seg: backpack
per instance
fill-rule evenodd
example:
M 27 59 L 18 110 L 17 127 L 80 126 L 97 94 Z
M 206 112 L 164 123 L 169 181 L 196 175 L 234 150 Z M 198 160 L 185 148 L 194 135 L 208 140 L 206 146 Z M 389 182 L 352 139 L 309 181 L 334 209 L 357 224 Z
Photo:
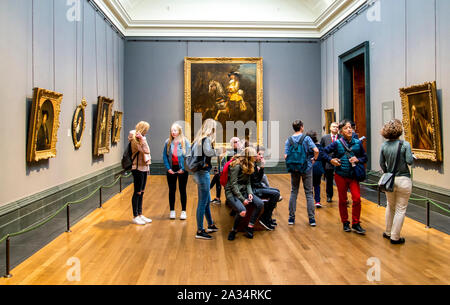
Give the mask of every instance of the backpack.
M 222 171 L 220 175 L 220 184 L 225 187 L 227 184 L 228 179 L 229 167 L 230 163 L 234 160 L 234 156 L 232 159 L 225 164 Z
M 134 161 L 139 153 L 139 150 L 132 158 L 132 153 L 131 142 L 130 142 L 125 150 L 121 160 L 122 168 L 126 171 L 128 171 L 132 169 L 132 165 Z
M 197 155 L 196 152 L 198 149 L 198 143 L 194 142 L 191 147 L 191 149 L 188 155 L 186 156 L 185 161 L 185 169 L 190 172 L 196 172 L 204 167 L 205 161 L 206 156 L 205 158 L 202 151 L 201 155 Z M 202 144 L 204 143 L 203 139 Z
M 294 142 L 292 136 L 288 139 L 290 146 L 290 148 L 286 158 L 286 165 L 288 172 L 297 172 L 302 174 L 305 173 L 308 166 L 308 162 L 305 149 L 302 145 L 306 136 L 304 133 L 297 144 Z

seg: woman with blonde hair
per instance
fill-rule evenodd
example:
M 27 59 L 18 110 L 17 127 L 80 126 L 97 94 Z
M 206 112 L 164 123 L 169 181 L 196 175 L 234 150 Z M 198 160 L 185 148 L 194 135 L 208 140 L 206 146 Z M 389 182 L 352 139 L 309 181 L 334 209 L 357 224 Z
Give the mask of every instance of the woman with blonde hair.
M 255 204 L 255 208 L 252 213 L 248 226 L 247 225 L 245 236 L 251 239 L 253 238 L 254 230 L 254 225 L 264 205 L 263 201 L 258 197 L 253 194 L 250 178 L 254 171 L 257 155 L 256 150 L 252 147 L 246 147 L 240 155 L 230 163 L 228 182 L 225 188 L 226 197 L 236 212 L 235 220 L 233 227 L 228 236 L 228 240 L 234 240 L 239 223 L 246 215 L 246 206 L 251 203 Z
M 170 219 L 176 219 L 175 203 L 176 185 L 178 180 L 181 204 L 182 208 L 180 219 L 184 221 L 187 217 L 186 212 L 186 201 L 187 203 L 186 187 L 189 175 L 184 166 L 184 161 L 186 154 L 190 149 L 190 144 L 186 137 L 184 136 L 182 128 L 179 124 L 175 123 L 171 126 L 169 138 L 165 142 L 163 150 L 163 158 L 164 164 L 167 170 L 167 180 L 169 188 L 169 193 Z
M 408 165 L 413 165 L 413 156 L 411 150 L 411 145 L 406 141 L 398 140 L 403 132 L 402 122 L 396 118 L 386 123 L 381 131 L 381 135 L 386 139 L 381 148 L 379 164 L 384 173 L 393 173 L 395 176 L 393 192 L 386 192 L 387 201 L 386 214 L 386 229 L 382 236 L 389 239 L 392 244 L 401 244 L 405 243 L 405 239 L 399 236 L 404 220 L 408 203 L 412 190 L 412 184 L 410 172 Z
M 211 162 L 211 158 L 216 156 L 214 145 L 216 137 L 216 122 L 212 119 L 208 119 L 204 121 L 201 129 L 197 133 L 191 148 L 195 151 L 195 156 L 204 159 L 201 164 L 201 168 L 194 172 L 194 180 L 198 187 L 198 201 L 196 217 L 197 219 L 197 229 L 196 238 L 209 240 L 213 237 L 207 233 L 217 232 L 218 229 L 213 222 L 210 207 L 211 198 L 210 193 L 210 171 L 212 167 Z M 203 228 L 203 218 L 206 217 L 208 227 L 206 231 Z
M 133 159 L 132 168 L 132 172 L 134 184 L 134 190 L 132 199 L 133 217 L 134 215 L 133 223 L 141 225 L 152 222 L 152 220 L 142 215 L 142 208 L 143 196 L 149 170 L 149 166 L 151 163 L 150 149 L 147 140 L 145 136 L 150 127 L 149 123 L 142 121 L 136 125 L 135 130 L 130 130 L 128 138 L 131 144 L 131 148 Z

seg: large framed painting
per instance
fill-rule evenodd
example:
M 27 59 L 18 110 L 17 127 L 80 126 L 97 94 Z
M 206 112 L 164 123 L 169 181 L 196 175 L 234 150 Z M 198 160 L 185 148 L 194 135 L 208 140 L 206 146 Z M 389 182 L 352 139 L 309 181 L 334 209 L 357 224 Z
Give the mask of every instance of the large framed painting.
M 418 159 L 428 159 L 432 161 L 442 161 L 442 147 L 440 125 L 439 112 L 436 91 L 436 82 L 430 82 L 422 84 L 400 89 L 400 93 L 402 104 L 403 122 L 405 133 L 405 138 L 411 145 L 412 151 Z
M 95 128 L 94 149 L 94 155 L 97 156 L 107 153 L 109 153 L 110 149 L 111 130 L 112 124 L 112 109 L 114 101 L 110 99 L 99 95 L 98 99 L 97 112 L 97 116 Z
M 186 136 L 192 140 L 195 132 L 199 129 L 202 122 L 209 118 L 216 120 L 222 128 L 218 128 L 217 141 L 217 146 L 229 146 L 229 140 L 234 136 L 244 137 L 252 143 L 262 143 L 263 97 L 263 58 L 209 58 L 185 57 L 185 108 Z M 201 123 L 198 118 L 201 113 Z M 227 121 L 229 129 L 227 133 Z
M 42 159 L 48 159 L 56 156 L 57 133 L 59 126 L 59 118 L 60 110 L 63 94 L 40 88 L 34 88 L 33 97 L 29 121 L 27 150 L 27 162 L 36 162 Z
M 335 122 L 336 120 L 335 112 L 333 108 L 329 109 L 325 109 L 324 111 L 325 117 L 325 132 L 326 134 L 330 134 L 330 127 L 331 123 Z
M 112 143 L 115 144 L 119 142 L 120 140 L 120 136 L 122 123 L 122 119 L 123 113 L 115 110 L 113 118 L 112 133 Z
M 73 117 L 72 126 L 72 136 L 74 145 L 76 149 L 80 148 L 83 135 L 86 123 L 85 120 L 85 109 L 87 105 L 87 101 L 83 98 L 80 105 L 78 105 L 76 109 Z

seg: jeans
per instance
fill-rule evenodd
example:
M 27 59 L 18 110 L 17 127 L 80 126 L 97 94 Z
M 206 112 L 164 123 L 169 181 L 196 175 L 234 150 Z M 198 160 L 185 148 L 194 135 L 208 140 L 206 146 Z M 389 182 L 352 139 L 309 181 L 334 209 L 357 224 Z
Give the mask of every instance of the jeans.
M 356 224 L 360 223 L 361 207 L 360 189 L 360 185 L 357 180 L 345 177 L 335 174 L 335 179 L 338 191 L 339 199 L 339 210 L 342 223 L 348 222 L 347 199 L 347 192 L 349 188 L 351 193 L 352 199 L 352 224 Z
M 233 226 L 233 230 L 237 230 L 238 225 L 240 221 L 243 217 L 239 215 L 241 212 L 246 211 L 246 208 L 242 202 L 235 196 L 231 196 L 233 197 L 227 197 L 227 198 L 232 206 L 233 209 L 237 211 L 235 218 L 235 221 Z M 255 205 L 255 209 L 253 211 L 252 215 L 250 216 L 249 225 L 254 225 L 264 205 L 263 201 L 258 197 L 255 195 L 253 195 L 253 199 L 251 203 L 248 204 L 253 204 Z
M 312 173 L 312 169 L 304 174 L 293 172 L 295 173 L 291 173 L 291 193 L 289 203 L 289 217 L 295 219 L 296 206 L 298 193 L 299 189 L 300 181 L 301 179 L 303 182 L 303 186 L 306 198 L 306 202 L 308 217 L 310 219 L 315 219 L 315 207 L 313 195 Z
M 198 193 L 198 200 L 196 217 L 197 219 L 197 227 L 198 231 L 203 230 L 203 219 L 206 215 L 206 219 L 209 226 L 213 224 L 210 207 L 210 203 L 211 199 L 210 194 L 210 172 L 205 170 L 201 170 L 193 173 L 194 180 L 197 185 Z
M 402 228 L 405 216 L 408 203 L 412 190 L 412 183 L 409 177 L 398 176 L 400 177 L 395 177 L 394 184 L 394 192 L 386 192 L 387 201 L 386 214 L 386 234 L 390 236 L 392 240 L 398 240 L 400 237 L 400 232 Z
M 279 200 L 280 196 L 280 192 L 278 189 L 272 188 L 258 188 L 254 189 L 254 194 L 260 198 L 263 199 L 268 199 L 268 200 L 264 205 L 264 209 L 263 213 L 260 218 L 261 219 L 266 222 L 271 222 L 273 210 L 276 208 L 278 200 Z
M 132 206 L 133 216 L 136 217 L 140 215 L 142 215 L 142 209 L 143 195 L 146 184 L 147 178 L 147 172 L 145 172 L 137 170 L 132 170 L 133 179 L 134 183 L 134 190 L 132 198 Z
M 320 200 L 321 184 L 321 179 L 322 175 L 314 175 L 313 173 L 313 179 L 314 195 L 314 199 L 316 203 L 320 203 L 321 199 Z
M 221 195 L 221 189 L 222 187 L 220 183 L 220 174 L 218 173 L 214 175 L 210 185 L 210 189 L 212 189 L 214 186 L 215 184 L 216 188 L 216 198 L 220 199 Z
M 180 168 L 178 165 L 173 165 L 172 169 L 175 173 L 175 174 L 166 173 L 169 190 L 169 203 L 171 211 L 175 210 L 176 189 L 177 181 L 178 180 L 180 196 L 181 203 L 182 207 L 182 211 L 186 211 L 186 204 L 187 200 L 186 187 L 189 175 L 185 170 L 183 174 L 176 173 Z
M 334 174 L 334 169 L 325 169 L 325 173 L 326 185 L 326 191 L 327 197 L 332 198 L 333 196 L 334 188 L 333 190 Z

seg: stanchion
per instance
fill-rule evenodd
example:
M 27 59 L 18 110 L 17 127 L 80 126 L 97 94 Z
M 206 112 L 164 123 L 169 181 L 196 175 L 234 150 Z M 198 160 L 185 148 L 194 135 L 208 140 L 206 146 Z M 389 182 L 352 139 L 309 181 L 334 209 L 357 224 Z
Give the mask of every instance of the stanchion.
M 6 278 L 10 278 L 13 276 L 10 273 L 10 237 L 8 236 L 6 240 L 6 274 L 3 276 Z
M 119 182 L 119 193 L 123 192 L 122 191 L 122 175 L 120 175 Z
M 67 204 L 66 210 L 67 214 L 67 228 L 66 232 L 69 233 L 71 232 L 70 227 L 70 204 Z
M 381 203 L 381 192 L 380 187 L 377 187 L 378 191 L 378 207 L 380 207 Z
M 102 208 L 102 189 L 100 186 L 99 191 L 99 200 L 100 200 L 99 204 L 99 208 Z
M 430 202 L 428 199 L 426 202 L 426 228 L 431 228 L 430 225 Z

